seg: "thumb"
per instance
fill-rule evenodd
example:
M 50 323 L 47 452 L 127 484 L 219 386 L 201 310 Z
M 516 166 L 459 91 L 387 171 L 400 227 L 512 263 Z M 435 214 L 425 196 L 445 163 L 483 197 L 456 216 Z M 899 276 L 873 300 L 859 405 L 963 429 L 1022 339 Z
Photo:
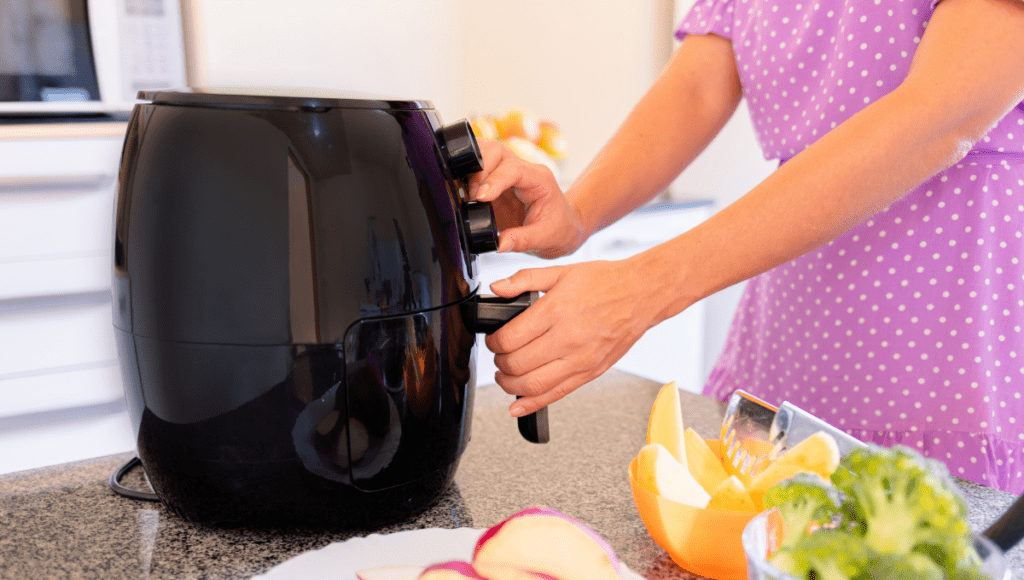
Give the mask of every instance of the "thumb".
M 557 283 L 565 266 L 552 267 L 521 270 L 508 278 L 491 283 L 490 289 L 497 295 L 506 298 L 511 298 L 527 292 L 534 291 L 547 292 Z
M 548 225 L 541 223 L 530 223 L 522 226 L 507 228 L 499 233 L 498 253 L 513 252 L 525 253 L 530 252 L 542 255 L 551 243 L 545 243 L 544 239 L 548 229 Z

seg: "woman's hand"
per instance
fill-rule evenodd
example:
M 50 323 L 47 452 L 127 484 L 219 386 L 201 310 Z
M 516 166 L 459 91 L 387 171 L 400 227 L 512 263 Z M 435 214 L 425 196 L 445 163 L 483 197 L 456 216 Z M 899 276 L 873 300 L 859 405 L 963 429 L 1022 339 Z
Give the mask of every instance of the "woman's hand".
M 572 253 L 581 246 L 586 237 L 579 215 L 566 199 L 550 169 L 542 165 L 525 162 L 500 142 L 480 140 L 479 144 L 483 157 L 483 169 L 470 180 L 470 196 L 472 200 L 492 203 L 499 231 L 499 252 L 515 251 L 526 252 L 544 258 L 553 258 Z
M 559 399 L 602 374 L 624 355 L 643 334 L 656 323 L 658 314 L 644 289 L 645 281 L 630 260 L 586 262 L 574 265 L 524 270 L 491 285 L 491 290 L 500 296 L 509 297 L 533 290 L 545 292 L 540 299 L 499 330 L 486 338 L 487 347 L 495 353 L 496 381 L 507 393 L 523 396 L 511 405 L 510 412 L 514 417 L 529 414 Z

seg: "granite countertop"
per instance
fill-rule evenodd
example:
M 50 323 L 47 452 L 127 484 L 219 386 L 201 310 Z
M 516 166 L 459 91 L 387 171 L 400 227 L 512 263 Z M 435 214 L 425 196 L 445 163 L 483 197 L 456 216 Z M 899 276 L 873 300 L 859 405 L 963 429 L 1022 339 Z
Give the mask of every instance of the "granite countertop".
M 581 520 L 606 537 L 626 565 L 651 580 L 695 577 L 676 566 L 648 535 L 634 506 L 626 472 L 629 462 L 645 441 L 647 415 L 661 384 L 613 370 L 550 408 L 551 443 L 534 446 L 522 439 L 506 410 L 512 399 L 495 386 L 481 387 L 476 398 L 472 441 L 462 459 L 453 487 L 432 508 L 408 521 L 377 530 L 380 534 L 431 527 L 489 527 L 522 508 L 544 504 Z M 161 504 L 137 501 L 115 495 L 108 487 L 108 477 L 132 454 L 122 454 L 0 476 L 0 578 L 249 578 L 293 557 L 360 534 L 293 529 L 258 530 L 212 528 L 182 520 Z M 1013 495 L 962 481 L 974 529 L 981 530 L 1013 502 Z M 682 392 L 685 423 L 706 438 L 716 437 L 724 407 L 718 401 Z M 1024 550 L 1019 546 L 1007 554 L 1016 578 L 1024 578 Z M 145 486 L 138 468 L 123 480 L 129 487 Z

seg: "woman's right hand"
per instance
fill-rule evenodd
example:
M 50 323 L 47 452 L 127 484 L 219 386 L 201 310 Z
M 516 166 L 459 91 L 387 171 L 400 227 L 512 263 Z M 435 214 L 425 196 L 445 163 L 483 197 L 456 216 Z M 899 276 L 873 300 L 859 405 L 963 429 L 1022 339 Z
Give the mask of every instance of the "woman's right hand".
M 492 203 L 499 231 L 498 252 L 516 251 L 529 253 L 544 258 L 553 258 L 573 253 L 587 238 L 579 214 L 567 200 L 550 169 L 544 165 L 531 163 L 520 158 L 507 147 L 499 142 L 480 139 L 479 144 L 483 158 L 483 169 L 470 180 L 470 198 L 476 201 Z

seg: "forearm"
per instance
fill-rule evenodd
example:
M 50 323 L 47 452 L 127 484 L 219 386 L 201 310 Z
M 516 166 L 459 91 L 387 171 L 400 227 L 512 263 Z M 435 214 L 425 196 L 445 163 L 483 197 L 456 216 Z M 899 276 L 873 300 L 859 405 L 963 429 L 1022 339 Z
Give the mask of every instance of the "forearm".
M 617 220 L 664 190 L 678 174 L 698 156 L 733 114 L 740 98 L 740 85 L 729 40 L 716 36 L 687 36 L 665 70 L 591 164 L 566 193 L 568 199 L 579 214 L 587 236 Z
M 983 12 L 963 0 L 945 0 L 933 20 L 907 80 L 893 92 L 864 109 L 794 157 L 753 190 L 697 228 L 636 258 L 634 263 L 655 294 L 662 296 L 662 310 L 651 314 L 655 323 L 675 314 L 697 300 L 799 256 L 835 238 L 894 201 L 925 180 L 960 160 L 996 121 L 1024 97 L 1024 79 L 1019 56 L 1024 48 L 1024 22 L 1021 7 L 995 2 L 990 21 L 968 22 Z M 1001 18 L 1007 21 L 1000 33 Z M 1011 12 L 999 13 L 999 6 Z

